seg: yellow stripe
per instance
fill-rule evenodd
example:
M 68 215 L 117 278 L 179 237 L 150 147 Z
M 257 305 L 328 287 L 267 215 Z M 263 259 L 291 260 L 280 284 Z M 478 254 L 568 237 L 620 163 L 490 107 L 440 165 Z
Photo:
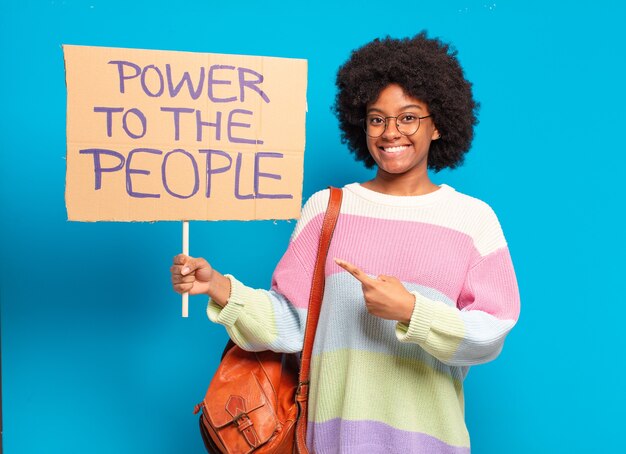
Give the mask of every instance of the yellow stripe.
M 411 321 L 408 326 L 399 322 L 396 327 L 396 335 L 400 341 L 419 344 L 425 350 L 442 361 L 451 360 L 465 336 L 465 327 L 462 319 L 458 311 L 442 302 L 429 299 L 418 292 L 412 292 L 416 299 L 415 307 L 411 317 Z
M 429 434 L 449 444 L 460 446 L 469 446 L 469 439 L 464 420 L 464 404 L 462 384 L 455 380 L 450 375 L 435 370 L 421 362 L 378 353 L 345 349 L 326 353 L 312 358 L 312 381 L 309 416 L 312 422 L 320 423 L 336 418 L 351 420 L 370 420 L 382 422 L 400 430 Z
M 232 340 L 239 345 L 257 349 L 261 346 L 271 345 L 278 337 L 276 322 L 272 305 L 272 301 L 267 292 L 247 287 L 230 275 L 225 275 L 231 280 L 231 293 L 228 304 L 223 308 L 210 301 L 206 312 L 212 321 L 224 324 Z
M 437 357 L 444 361 L 451 359 L 458 349 L 458 347 L 464 338 L 466 333 L 464 324 L 459 312 L 454 308 L 449 307 L 443 303 L 435 302 L 435 312 L 426 343 L 432 349 L 432 353 L 437 353 Z

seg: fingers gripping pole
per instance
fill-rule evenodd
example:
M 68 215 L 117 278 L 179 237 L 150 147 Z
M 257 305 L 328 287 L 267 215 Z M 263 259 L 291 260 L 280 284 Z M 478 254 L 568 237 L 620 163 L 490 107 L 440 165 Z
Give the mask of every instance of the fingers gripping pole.
M 182 246 L 183 252 L 186 256 L 189 256 L 189 225 L 188 221 L 182 221 L 182 236 L 183 242 Z M 188 292 L 182 293 L 182 317 L 184 318 L 188 317 L 188 296 L 189 296 Z

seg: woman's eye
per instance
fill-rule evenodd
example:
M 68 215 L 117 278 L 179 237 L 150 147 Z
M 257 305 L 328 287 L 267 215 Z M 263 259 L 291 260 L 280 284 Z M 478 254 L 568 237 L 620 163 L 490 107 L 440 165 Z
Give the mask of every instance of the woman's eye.
M 384 120 L 380 117 L 370 117 L 369 122 L 370 125 L 376 126 L 380 125 L 384 123 Z
M 411 123 L 416 121 L 417 119 L 418 118 L 414 115 L 410 114 L 406 114 L 406 115 L 401 116 L 400 121 L 403 123 Z

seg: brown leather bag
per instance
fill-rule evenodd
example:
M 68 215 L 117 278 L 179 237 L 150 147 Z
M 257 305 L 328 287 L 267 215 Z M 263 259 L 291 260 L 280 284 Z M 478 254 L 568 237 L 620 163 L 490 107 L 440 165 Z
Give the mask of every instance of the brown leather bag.
M 210 384 L 203 401 L 195 407 L 194 413 L 202 412 L 200 419 L 200 429 L 207 451 L 214 454 L 270 453 L 275 454 L 307 454 L 306 441 L 307 414 L 310 362 L 314 338 L 320 311 L 325 279 L 324 267 L 330 243 L 341 205 L 342 190 L 330 187 L 330 199 L 322 227 L 310 294 L 302 355 L 268 351 L 256 352 L 245 351 L 230 341 L 225 348 L 220 365 Z

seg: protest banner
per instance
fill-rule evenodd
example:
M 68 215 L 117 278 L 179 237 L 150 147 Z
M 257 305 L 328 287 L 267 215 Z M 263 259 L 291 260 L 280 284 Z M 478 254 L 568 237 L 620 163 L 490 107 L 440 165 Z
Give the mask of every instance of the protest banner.
M 66 204 L 69 221 L 238 220 L 299 218 L 301 208 L 305 133 L 307 62 L 301 59 L 64 45 L 67 92 L 67 147 Z M 188 251 L 187 225 L 183 224 L 183 249 Z
M 298 218 L 300 213 L 305 134 L 306 90 L 306 60 L 250 56 L 78 46 L 64 45 L 67 90 L 67 152 L 66 203 L 69 220 L 81 221 L 234 220 Z

